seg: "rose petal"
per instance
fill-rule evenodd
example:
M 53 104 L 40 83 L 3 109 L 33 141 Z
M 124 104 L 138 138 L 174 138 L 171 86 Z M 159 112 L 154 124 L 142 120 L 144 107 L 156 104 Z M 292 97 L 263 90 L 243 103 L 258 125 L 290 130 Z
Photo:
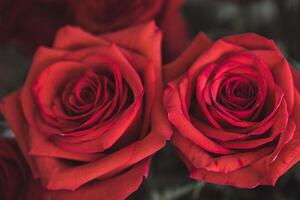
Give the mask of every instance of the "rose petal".
M 212 41 L 204 34 L 206 33 L 200 32 L 195 38 L 185 51 L 174 61 L 170 63 L 169 63 L 163 67 L 164 72 L 163 73 L 165 82 L 169 82 L 180 76 L 182 74 L 187 70 L 189 66 L 193 64 L 192 62 L 212 45 Z
M 43 198 L 48 199 L 56 200 L 65 199 L 96 199 L 100 197 L 104 197 L 108 200 L 117 200 L 125 198 L 138 189 L 143 180 L 143 178 L 147 176 L 149 168 L 149 164 L 150 158 L 136 165 L 131 169 L 117 176 L 110 179 L 89 184 L 83 186 L 75 191 L 51 191 L 49 190 L 44 193 Z
M 293 108 L 294 100 L 294 87 L 292 75 L 290 65 L 280 52 L 275 51 L 259 50 L 254 50 L 249 52 L 261 59 L 270 69 L 275 82 L 281 88 L 285 94 L 287 103 L 288 103 L 289 112 L 291 112 Z
M 265 50 L 274 50 L 279 52 L 279 51 L 274 41 L 266 38 L 262 36 L 258 35 L 254 33 L 247 33 L 243 34 L 230 36 L 228 36 L 221 39 L 227 42 L 235 45 L 239 45 L 240 47 L 245 48 L 249 50 L 254 50 L 258 49 Z
M 260 146 L 273 141 L 277 136 L 282 135 L 282 133 L 285 129 L 288 123 L 289 119 L 289 115 L 287 109 L 287 105 L 285 101 L 286 100 L 283 100 L 277 111 L 275 115 L 275 118 L 274 125 L 272 126 L 270 134 L 266 137 L 257 139 L 253 139 L 236 141 L 231 141 L 222 143 L 222 145 L 228 148 L 233 149 L 253 149 Z
M 229 55 L 235 53 L 239 53 L 245 51 L 246 49 L 224 41 L 220 39 L 221 40 L 218 40 L 210 47 L 208 51 L 203 52 L 192 64 L 187 72 L 187 76 L 192 84 L 203 70 L 208 65 L 212 63 L 220 58 L 225 55 Z
M 35 117 L 37 113 L 37 110 L 35 102 L 33 93 L 32 92 L 32 87 L 35 82 L 42 71 L 49 66 L 54 63 L 62 59 L 66 54 L 66 52 L 62 51 L 44 48 L 40 48 L 36 53 L 34 57 L 34 60 L 30 69 L 29 74 L 24 85 L 20 95 L 21 102 L 25 117 L 28 122 L 31 126 L 35 126 Z
M 188 28 L 184 19 L 184 18 L 181 13 L 181 9 L 184 3 L 184 0 L 167 0 L 164 9 L 163 16 L 161 17 L 160 26 L 164 35 L 164 39 L 163 43 L 165 47 L 166 51 L 166 61 L 171 60 L 177 57 L 185 48 L 188 44 L 189 41 Z
M 161 33 L 158 28 L 153 21 L 147 23 L 135 26 L 127 29 L 112 33 L 106 34 L 99 37 L 103 38 L 122 47 L 127 48 L 133 51 L 136 51 L 141 54 L 150 59 L 157 65 L 161 66 L 161 41 L 162 37 Z
M 300 74 L 299 70 L 295 68 L 292 66 L 290 66 L 290 67 L 293 77 L 294 84 L 298 91 L 300 91 Z
M 189 139 L 204 149 L 210 152 L 214 153 L 223 154 L 228 154 L 233 152 L 221 146 L 216 143 L 208 138 L 193 126 L 193 125 L 189 120 L 184 117 L 181 106 L 182 103 L 178 95 L 178 90 L 175 85 L 172 84 L 171 83 L 165 91 L 164 98 L 166 108 L 168 113 L 168 117 L 171 122 L 178 130 L 183 136 Z
M 73 50 L 87 47 L 91 47 L 99 45 L 108 45 L 108 42 L 89 33 L 85 31 L 78 27 L 68 26 L 64 26 L 66 27 L 61 28 L 57 33 L 53 46 L 56 49 L 69 50 Z
M 249 165 L 266 156 L 272 152 L 273 147 L 266 147 L 259 150 L 252 151 L 250 152 L 238 153 L 230 155 L 226 155 L 218 157 L 213 157 L 208 153 L 198 146 L 178 134 L 174 134 L 172 138 L 172 142 L 180 152 L 180 155 L 184 156 L 189 169 L 194 170 L 200 169 L 204 169 L 211 172 L 222 173 L 227 174 L 233 172 Z
M 142 160 L 147 157 L 151 155 L 157 151 L 165 145 L 165 136 L 160 135 L 155 132 L 151 132 L 148 136 L 143 139 L 138 141 L 133 144 L 114 153 L 110 155 L 89 163 L 77 166 L 70 166 L 60 160 L 54 158 L 46 157 L 35 157 L 38 166 L 41 172 L 43 181 L 47 188 L 52 190 L 59 189 L 74 190 L 86 183 L 97 178 L 104 177 L 111 173 L 115 174 Z M 76 177 L 76 182 L 75 180 L 71 177 Z
M 56 144 L 66 149 L 77 152 L 83 152 L 90 153 L 101 152 L 107 149 L 113 145 L 125 132 L 128 128 L 137 114 L 140 110 L 138 109 L 141 107 L 142 99 L 140 98 L 124 112 L 113 125 L 111 125 L 109 129 L 106 129 L 103 133 L 99 134 L 100 130 L 94 129 L 90 130 L 90 131 L 95 133 L 91 134 L 87 133 L 84 141 L 80 141 L 80 143 L 66 143 L 64 142 L 64 138 L 61 138 L 55 141 Z M 74 142 L 73 138 L 69 138 L 71 139 L 69 140 Z M 95 138 L 95 134 L 99 135 L 99 136 Z

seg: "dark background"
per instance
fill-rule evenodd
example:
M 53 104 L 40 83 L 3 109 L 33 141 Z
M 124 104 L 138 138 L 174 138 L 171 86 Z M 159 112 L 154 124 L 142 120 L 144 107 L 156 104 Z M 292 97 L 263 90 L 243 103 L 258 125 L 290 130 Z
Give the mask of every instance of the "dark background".
M 191 36 L 195 36 L 199 31 L 203 31 L 214 39 L 225 35 L 249 32 L 254 32 L 265 36 L 274 40 L 291 63 L 296 67 L 300 67 L 300 34 L 300 0 L 187 0 L 186 4 L 183 10 L 191 31 Z M 275 187 L 269 186 L 263 186 L 252 189 L 240 189 L 199 182 L 193 180 L 189 178 L 187 170 L 176 154 L 175 151 L 169 143 L 167 147 L 154 156 L 149 177 L 142 185 L 138 191 L 132 195 L 129 199 L 134 200 L 178 200 L 182 199 L 189 200 L 252 200 L 256 199 L 273 200 L 300 200 L 300 163 L 289 171 L 289 172 L 280 178 Z M 0 98 L 21 86 L 25 78 L 30 65 L 31 56 L 18 49 L 14 43 L 0 47 Z M 6 128 L 5 124 L 1 123 L 1 115 L 0 117 L 0 130 Z

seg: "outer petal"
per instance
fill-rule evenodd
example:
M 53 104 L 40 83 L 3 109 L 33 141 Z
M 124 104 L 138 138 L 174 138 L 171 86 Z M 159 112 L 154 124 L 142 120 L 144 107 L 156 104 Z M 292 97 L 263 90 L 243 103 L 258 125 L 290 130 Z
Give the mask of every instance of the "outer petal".
M 172 138 L 172 142 L 180 152 L 181 157 L 184 157 L 185 162 L 188 166 L 189 170 L 193 170 L 204 169 L 211 172 L 222 173 L 226 174 L 235 171 L 252 164 L 253 163 L 272 152 L 272 147 L 268 147 L 258 150 L 251 152 L 238 153 L 234 154 L 217 157 L 213 157 L 208 153 L 200 147 L 194 144 L 189 140 L 188 140 L 179 134 L 175 132 Z
M 300 161 L 300 121 L 299 123 L 300 115 L 300 96 L 299 92 L 295 89 L 295 104 L 292 116 L 296 124 L 296 129 L 293 138 L 283 147 L 274 161 L 274 162 L 270 167 L 268 175 L 265 180 L 270 183 L 275 184 L 275 183 L 279 177 L 295 164 Z
M 143 179 L 143 177 L 146 177 L 149 169 L 150 159 L 141 162 L 135 166 L 131 169 L 121 174 L 110 179 L 93 183 L 88 184 L 83 186 L 79 190 L 70 192 L 71 191 L 46 191 L 44 195 L 43 194 L 43 199 L 49 199 L 58 200 L 65 199 L 80 200 L 84 199 L 95 200 L 105 197 L 106 200 L 123 200 L 132 193 L 137 190 Z
M 48 67 L 50 65 L 60 60 L 65 56 L 67 52 L 63 51 L 50 49 L 46 48 L 40 48 L 36 53 L 34 57 L 32 65 L 30 69 L 29 74 L 23 87 L 21 91 L 20 97 L 22 100 L 22 108 L 26 119 L 29 124 L 33 125 L 34 120 L 33 122 L 34 117 L 36 114 L 36 106 L 34 102 L 32 88 L 33 85 L 42 71 Z
M 286 59 L 280 54 L 282 53 L 272 50 L 273 51 L 265 50 L 254 50 L 249 52 L 264 61 L 266 65 L 270 68 L 271 72 L 276 83 L 283 91 L 284 92 L 288 107 L 290 113 L 293 109 L 294 103 L 294 88 L 293 77 L 292 75 L 290 66 Z
M 190 67 L 188 71 L 187 70 L 187 75 L 192 84 L 193 84 L 196 78 L 208 64 L 214 63 L 215 61 L 219 59 L 223 56 L 229 55 L 235 53 L 239 53 L 245 51 L 246 49 L 240 46 L 236 45 L 235 44 L 226 42 L 225 40 L 219 39 L 206 51 L 198 57 L 197 58 Z
M 162 35 L 160 31 L 153 20 L 151 22 L 136 26 L 123 30 L 117 32 L 111 33 L 104 35 L 102 35 L 99 37 L 116 44 L 120 47 L 126 48 L 137 52 L 142 55 L 143 55 L 153 61 L 157 65 L 161 65 L 161 43 Z
M 142 160 L 150 156 L 161 148 L 165 145 L 165 137 L 152 132 L 145 138 L 135 143 L 112 154 L 99 159 L 90 163 L 83 164 L 78 166 L 71 166 L 61 160 L 56 158 L 44 157 L 34 157 L 40 171 L 44 185 L 49 189 L 54 190 L 64 189 L 69 190 L 74 190 L 78 188 L 82 185 L 98 178 L 103 179 L 110 177 L 114 174 L 116 174 Z
M 165 48 L 166 60 L 172 60 L 178 56 L 184 49 L 188 44 L 189 42 L 189 35 L 187 25 L 182 15 L 181 10 L 184 0 L 167 0 L 165 6 L 163 14 L 162 19 L 159 24 L 164 34 L 164 38 L 163 43 Z
M 203 53 L 212 45 L 212 41 L 204 34 L 206 33 L 199 33 L 195 38 L 188 48 L 174 61 L 164 66 L 163 71 L 164 78 L 165 82 L 169 82 L 173 80 L 182 74 L 191 66 L 198 56 L 199 56 Z
M 278 52 L 280 52 L 277 47 L 274 41 L 266 38 L 262 36 L 258 35 L 254 33 L 246 33 L 244 34 L 229 36 L 222 38 L 222 40 L 226 41 L 226 42 L 234 44 L 246 49 L 250 50 L 254 50 L 258 49 L 263 50 L 274 50 Z
M 92 35 L 78 27 L 68 26 L 65 27 L 61 28 L 58 32 L 53 45 L 54 48 L 66 50 L 73 50 L 81 48 L 90 47 L 101 45 L 106 45 L 109 43 L 97 37 Z
M 220 173 L 210 172 L 204 169 L 195 170 L 190 173 L 191 177 L 195 179 L 215 183 L 215 184 L 228 185 L 245 188 L 253 188 L 259 185 L 263 176 L 263 173 L 258 170 L 249 167 L 245 167 L 240 170 L 235 171 L 231 173 L 227 174 Z
M 266 150 L 264 153 L 258 155 L 257 159 L 253 159 L 254 163 L 252 163 L 247 166 L 240 165 L 241 167 L 229 173 L 222 171 L 215 172 L 209 168 L 205 167 L 199 169 L 190 167 L 191 177 L 199 180 L 211 182 L 218 184 L 227 185 L 232 185 L 238 187 L 247 188 L 251 188 L 255 187 L 259 185 L 274 185 L 277 179 L 285 172 L 294 164 L 300 159 L 299 154 L 299 141 L 297 136 L 292 137 L 298 133 L 295 130 L 295 126 L 294 122 L 290 122 L 287 128 L 281 135 L 278 144 L 277 148 L 274 150 L 270 149 L 271 151 Z M 238 159 L 235 161 L 240 164 L 245 162 Z M 190 166 L 195 162 L 194 161 L 187 165 Z M 251 157 L 245 157 L 248 159 Z M 277 157 L 277 153 L 279 153 Z
M 290 67 L 291 69 L 291 71 L 293 75 L 294 84 L 296 88 L 298 91 L 299 93 L 300 91 L 300 74 L 299 70 L 298 70 L 292 66 Z

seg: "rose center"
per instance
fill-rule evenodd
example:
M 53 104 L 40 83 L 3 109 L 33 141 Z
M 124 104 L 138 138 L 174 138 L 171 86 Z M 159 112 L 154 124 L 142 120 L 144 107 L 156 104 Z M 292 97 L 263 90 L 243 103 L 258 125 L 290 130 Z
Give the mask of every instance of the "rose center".
M 83 89 L 80 94 L 82 100 L 86 102 L 86 103 L 90 103 L 94 101 L 95 99 L 95 94 L 92 90 L 91 88 L 87 87 Z
M 247 79 L 243 77 L 233 77 L 224 81 L 220 89 L 218 97 L 218 101 L 223 105 L 231 109 L 233 109 L 242 110 L 247 109 L 252 106 L 255 101 L 257 97 L 257 87 L 252 81 Z

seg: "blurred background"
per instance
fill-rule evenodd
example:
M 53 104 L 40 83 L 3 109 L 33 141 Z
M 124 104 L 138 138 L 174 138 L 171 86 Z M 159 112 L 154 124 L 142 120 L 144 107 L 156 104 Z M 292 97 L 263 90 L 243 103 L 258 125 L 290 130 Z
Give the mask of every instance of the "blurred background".
M 260 34 L 274 40 L 288 59 L 296 68 L 300 68 L 300 0 L 187 0 L 182 12 L 183 12 L 190 29 L 191 36 L 195 36 L 200 31 L 207 33 L 211 38 L 215 39 L 225 35 L 253 32 Z M 188 173 L 185 167 L 176 154 L 175 150 L 168 143 L 167 147 L 154 156 L 149 177 L 143 184 L 141 188 L 128 199 L 133 200 L 228 200 L 251 200 L 255 199 L 274 200 L 300 200 L 300 164 L 291 169 L 288 173 L 281 177 L 274 187 L 268 186 L 263 186 L 252 189 L 240 189 L 199 182 L 193 180 L 188 177 Z M 4 96 L 20 87 L 24 81 L 31 62 L 32 54 L 22 50 L 13 42 L 0 47 L 0 98 Z M 7 136 L 10 134 L 7 127 L 0 115 L 0 132 L 4 132 Z

